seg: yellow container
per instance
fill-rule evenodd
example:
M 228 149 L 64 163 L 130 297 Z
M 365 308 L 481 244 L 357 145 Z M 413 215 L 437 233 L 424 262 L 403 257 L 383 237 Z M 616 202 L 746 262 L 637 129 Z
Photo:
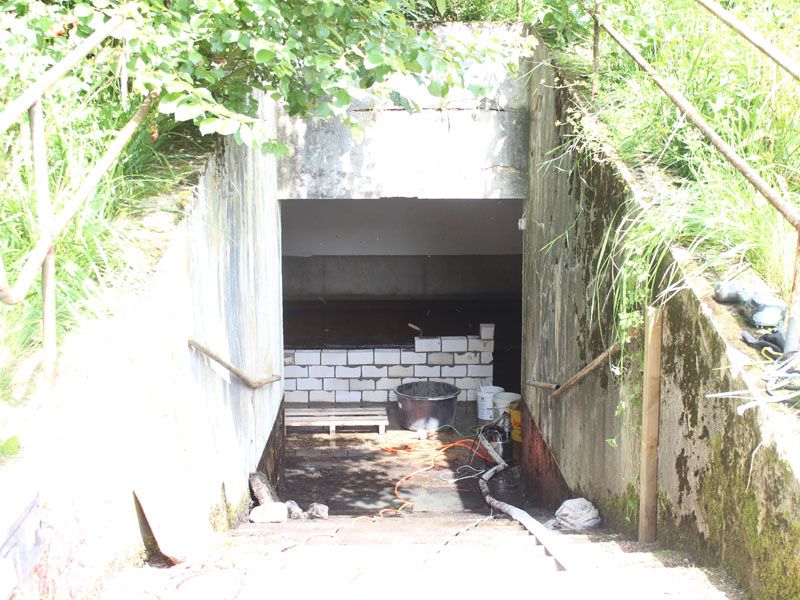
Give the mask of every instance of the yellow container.
M 509 404 L 508 408 L 511 424 L 511 437 L 513 441 L 522 442 L 521 425 L 521 416 L 520 401 Z

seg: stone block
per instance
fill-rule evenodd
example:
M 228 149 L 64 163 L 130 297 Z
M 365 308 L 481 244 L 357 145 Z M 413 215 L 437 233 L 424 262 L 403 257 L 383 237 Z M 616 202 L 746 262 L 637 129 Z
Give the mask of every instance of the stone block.
M 479 335 L 480 339 L 485 340 L 493 340 L 495 332 L 495 324 L 480 324 L 479 329 Z
M 362 368 L 362 378 L 374 378 L 383 377 L 387 376 L 388 372 L 388 367 L 384 366 L 380 367 L 369 365 L 364 365 Z
M 391 365 L 400 363 L 400 349 L 376 349 L 374 352 L 374 365 Z
M 439 377 L 440 373 L 441 367 L 437 366 L 421 365 L 416 365 L 414 368 L 414 377 Z
M 415 352 L 437 352 L 442 350 L 441 343 L 441 339 L 438 337 L 415 337 Z
M 294 365 L 294 351 L 289 350 L 291 351 L 285 351 L 284 354 L 284 365 L 286 366 L 290 365 Z
M 357 350 L 347 350 L 348 361 L 348 365 L 369 365 L 374 364 L 374 351 L 371 349 L 361 349 Z
M 467 377 L 467 365 L 458 365 L 456 366 L 441 366 L 441 376 L 446 377 Z
M 493 373 L 493 365 L 468 365 L 468 373 L 467 373 L 469 377 L 491 377 Z
M 468 391 L 466 390 L 462 390 L 459 394 L 457 398 L 457 401 L 461 402 L 469 400 L 468 399 Z
M 401 364 L 406 365 L 413 365 L 426 364 L 427 360 L 427 353 L 423 353 L 401 350 Z
M 467 352 L 463 353 L 454 353 L 454 364 L 458 365 L 461 364 L 467 365 L 472 364 L 480 364 L 480 354 L 476 352 Z
M 335 376 L 335 368 L 332 366 L 315 365 L 308 367 L 309 373 L 309 377 L 318 378 L 329 378 Z
M 389 390 L 388 393 L 388 401 L 391 402 L 396 402 L 398 398 L 396 394 L 393 390 Z
M 323 390 L 323 384 L 322 379 L 316 378 L 301 378 L 296 380 L 297 382 L 297 390 L 301 391 L 306 390 L 306 391 L 315 390 Z
M 468 349 L 468 344 L 466 336 L 446 336 L 441 338 L 441 350 L 444 352 L 466 352 Z
M 467 401 L 474 402 L 478 401 L 477 400 L 477 390 L 473 389 L 466 390 L 467 392 Z
M 388 402 L 388 391 L 364 391 L 362 394 L 362 401 L 367 402 Z
M 357 367 L 335 366 L 335 374 L 337 378 L 361 378 L 361 367 Z
M 350 391 L 356 391 L 375 390 L 375 381 L 370 379 L 350 379 Z
M 331 391 L 349 391 L 350 379 L 329 378 L 325 378 L 323 382 L 323 389 Z
M 480 355 L 480 360 L 481 364 L 492 364 L 493 360 L 493 353 L 491 352 L 481 352 Z
M 292 403 L 301 403 L 299 402 L 307 403 L 309 398 L 309 391 L 289 391 L 284 394 L 284 398 L 285 402 Z
M 477 389 L 480 385 L 480 380 L 476 378 L 468 377 L 463 378 L 458 378 L 454 381 L 456 386 L 463 390 L 473 390 Z
M 308 377 L 308 367 L 302 366 L 291 365 L 284 368 L 284 377 L 288 379 L 289 378 L 303 378 Z
M 392 390 L 399 386 L 402 382 L 400 378 L 382 378 L 377 380 L 375 388 L 378 390 Z
M 335 391 L 327 391 L 315 390 L 309 392 L 309 400 L 312 402 L 335 402 Z
M 494 348 L 494 340 L 483 340 L 476 336 L 467 336 L 468 348 L 469 352 L 493 352 Z
M 339 366 L 347 364 L 347 350 L 321 350 L 321 364 L 331 366 Z
M 321 350 L 295 350 L 295 365 L 317 365 L 321 364 Z
M 454 385 L 454 378 L 430 377 L 432 378 L 428 379 L 432 382 L 437 382 L 446 383 L 452 385 Z
M 336 391 L 336 402 L 360 402 L 362 398 L 361 392 L 357 391 Z
M 388 367 L 388 377 L 408 377 L 413 376 L 413 366 L 392 365 Z
M 402 378 L 402 384 L 411 383 L 419 381 L 424 381 L 427 379 L 423 378 L 412 377 Z
M 427 364 L 432 365 L 452 365 L 454 361 L 454 357 L 453 353 L 445 352 L 433 352 L 428 354 Z
M 284 390 L 285 392 L 292 391 L 296 391 L 296 379 L 290 378 L 286 378 L 288 379 L 284 379 Z

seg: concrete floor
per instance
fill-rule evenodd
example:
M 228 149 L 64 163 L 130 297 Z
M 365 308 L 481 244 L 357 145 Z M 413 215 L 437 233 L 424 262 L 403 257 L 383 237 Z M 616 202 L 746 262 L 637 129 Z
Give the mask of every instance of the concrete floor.
M 313 501 L 328 505 L 331 515 L 372 515 L 383 509 L 398 508 L 403 503 L 394 493 L 395 483 L 404 477 L 430 465 L 435 449 L 471 435 L 477 424 L 474 403 L 458 403 L 455 426 L 464 436 L 447 429 L 433 434 L 421 441 L 415 432 L 400 428 L 396 403 L 388 403 L 390 425 L 384 437 L 375 432 L 376 428 L 363 428 L 358 432 L 337 433 L 333 436 L 323 429 L 290 429 L 286 441 L 285 469 L 280 494 L 282 498 L 294 500 L 304 508 Z M 468 468 L 456 471 L 466 465 L 482 470 L 486 468 L 485 461 L 466 448 L 454 447 L 435 460 L 435 468 L 415 475 L 403 484 L 399 492 L 403 498 L 414 503 L 413 512 L 440 513 L 466 511 L 477 514 L 489 514 L 475 477 L 452 483 L 453 479 L 477 472 Z M 492 490 L 499 499 L 526 508 L 531 507 L 516 469 L 510 469 L 492 478 Z M 385 449 L 415 449 L 412 454 L 395 454 Z

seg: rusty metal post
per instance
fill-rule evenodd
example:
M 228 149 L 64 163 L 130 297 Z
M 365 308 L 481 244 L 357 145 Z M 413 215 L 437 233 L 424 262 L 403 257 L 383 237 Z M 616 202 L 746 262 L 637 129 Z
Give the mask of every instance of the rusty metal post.
M 594 11 L 592 14 L 593 22 L 593 71 L 592 82 L 591 99 L 595 100 L 599 90 L 600 76 L 599 72 L 600 64 L 599 53 L 600 55 L 600 27 L 598 15 L 598 2 L 595 2 Z
M 49 173 L 44 122 L 41 99 L 37 99 L 28 109 L 31 137 L 33 177 L 37 206 L 39 237 L 45 239 L 51 237 L 53 217 L 49 185 Z M 51 244 L 41 264 L 43 369 L 47 383 L 51 383 L 55 380 L 57 351 L 56 344 L 55 262 L 53 246 Z
M 792 288 L 789 300 L 787 326 L 784 350 L 787 353 L 794 352 L 800 349 L 800 231 L 798 231 L 797 250 L 795 255 Z
M 646 543 L 654 542 L 656 538 L 657 508 L 657 484 L 658 480 L 657 467 L 659 435 L 659 420 L 660 398 L 662 330 L 663 314 L 662 310 L 651 307 L 647 309 L 645 328 L 644 371 L 642 411 L 639 522 L 639 541 Z

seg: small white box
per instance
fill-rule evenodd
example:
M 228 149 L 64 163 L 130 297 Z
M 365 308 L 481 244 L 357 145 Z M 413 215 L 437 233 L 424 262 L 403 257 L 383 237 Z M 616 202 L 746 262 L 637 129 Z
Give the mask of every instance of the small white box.
M 379 365 L 391 365 L 400 363 L 400 349 L 376 349 L 374 352 L 374 364 Z
M 364 391 L 362 394 L 362 400 L 366 402 L 388 402 L 388 391 Z
M 325 378 L 323 384 L 323 389 L 331 391 L 349 391 L 349 379 Z
M 335 366 L 335 374 L 337 378 L 361 378 L 361 367 L 357 367 Z
M 458 365 L 463 364 L 467 365 L 470 364 L 480 364 L 480 354 L 476 352 L 466 352 L 464 353 L 458 353 L 454 354 L 454 364 Z
M 415 337 L 415 352 L 437 352 L 442 350 L 441 343 L 441 339 L 437 337 Z
M 354 391 L 375 390 L 375 381 L 367 379 L 350 379 L 350 391 Z
M 432 352 L 428 354 L 427 364 L 432 365 L 452 365 L 454 361 L 454 357 L 453 353 L 445 352 Z
M 374 364 L 374 354 L 372 348 L 367 350 L 347 350 L 348 361 L 348 365 L 363 365 L 367 364 L 369 365 Z
M 323 390 L 323 383 L 321 379 L 313 378 L 302 378 L 297 380 L 297 390 Z
M 468 365 L 468 377 L 492 377 L 493 371 L 493 365 Z
M 416 365 L 414 368 L 414 377 L 440 377 L 440 366 Z
M 495 328 L 495 324 L 480 324 L 479 329 L 479 335 L 480 339 L 485 340 L 490 340 L 494 339 Z
M 427 354 L 403 350 L 401 352 L 401 360 L 400 362 L 404 365 L 412 365 L 425 364 L 427 360 Z
M 394 365 L 388 367 L 388 377 L 408 377 L 413 376 L 413 366 L 408 366 Z
M 466 352 L 468 349 L 467 337 L 463 336 L 447 336 L 441 338 L 441 350 L 445 352 Z
M 332 391 L 324 391 L 316 390 L 309 392 L 309 398 L 311 402 L 335 402 L 335 393 Z
M 335 373 L 335 368 L 331 366 L 316 365 L 308 367 L 309 377 L 321 378 L 325 378 L 334 377 Z
M 362 397 L 361 392 L 355 391 L 336 391 L 336 402 L 360 402 Z
M 284 394 L 284 398 L 285 402 L 303 402 L 308 403 L 309 393 L 308 391 L 289 391 Z
M 372 365 L 364 365 L 362 368 L 362 378 L 370 378 L 385 377 L 388 373 L 388 368 L 385 366 L 381 367 L 377 367 Z
M 481 352 L 480 354 L 481 360 L 481 364 L 491 364 L 493 361 L 493 353 L 491 352 Z
M 376 385 L 376 390 L 393 390 L 402 383 L 400 378 L 382 378 L 377 380 Z
M 347 350 L 321 350 L 321 365 L 338 366 L 347 364 Z
M 295 350 L 295 365 L 320 365 L 321 354 L 321 350 Z
M 302 366 L 291 365 L 284 368 L 284 378 L 303 378 L 308 377 L 308 367 Z
M 284 379 L 284 390 L 285 392 L 292 391 L 296 391 L 296 379 L 292 379 L 286 378 L 288 379 Z
M 441 366 L 441 376 L 446 377 L 467 377 L 467 365 L 458 365 L 456 366 Z
M 476 336 L 467 336 L 468 344 L 468 350 L 472 352 L 493 352 L 494 348 L 494 340 L 483 340 Z

